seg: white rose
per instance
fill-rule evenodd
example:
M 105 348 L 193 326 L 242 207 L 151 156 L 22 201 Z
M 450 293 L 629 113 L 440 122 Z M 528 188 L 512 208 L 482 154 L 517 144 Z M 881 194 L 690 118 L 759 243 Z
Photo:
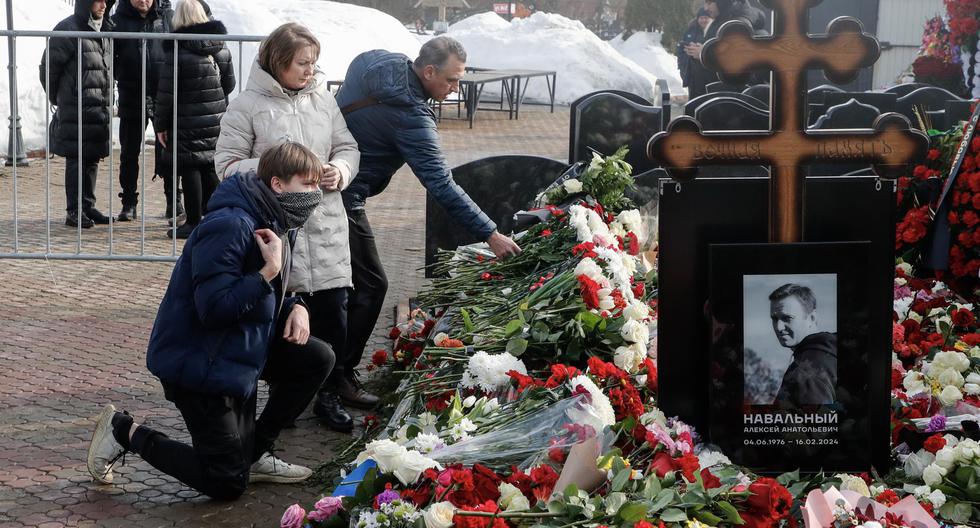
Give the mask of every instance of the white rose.
M 649 339 L 649 330 L 646 324 L 636 320 L 630 319 L 624 324 L 620 332 L 622 337 L 626 340 L 632 343 L 646 343 Z
M 909 282 L 905 279 L 900 277 L 895 279 L 895 284 L 899 286 L 903 286 Z
M 622 238 L 626 236 L 627 231 L 621 223 L 617 221 L 612 222 L 614 223 L 609 224 L 609 230 L 611 235 L 617 236 Z
M 423 511 L 422 515 L 426 528 L 449 528 L 453 526 L 453 519 L 456 509 L 452 503 L 448 502 L 439 502 L 431 505 Z
M 408 486 L 414 484 L 424 470 L 436 466 L 436 463 L 415 450 L 408 450 L 398 466 L 394 469 L 393 474 L 403 485 Z
M 896 268 L 902 270 L 905 275 L 910 275 L 912 271 L 912 266 L 908 263 L 902 262 L 896 266 Z
M 918 486 L 913 489 L 912 494 L 918 499 L 927 499 L 931 491 L 932 491 L 930 487 L 926 485 L 921 485 L 923 486 Z
M 501 482 L 498 486 L 498 491 L 500 492 L 500 496 L 498 503 L 504 510 L 511 504 L 512 500 L 518 496 L 524 496 L 518 487 L 506 482 Z
M 628 319 L 639 320 L 643 320 L 649 317 L 649 309 L 646 304 L 639 300 L 635 300 L 628 305 L 623 311 L 623 316 Z
M 934 463 L 946 470 L 952 469 L 956 464 L 958 457 L 957 451 L 954 449 L 944 448 L 936 453 L 936 457 Z
M 518 512 L 530 510 L 530 504 L 527 498 L 522 494 L 512 499 L 509 504 L 505 509 L 505 511 L 514 512 Z
M 928 499 L 933 505 L 935 509 L 939 509 L 946 503 L 947 499 L 945 495 L 942 491 L 937 489 L 932 491 L 927 497 Z
M 366 446 L 365 451 L 361 453 L 356 460 L 357 464 L 367 459 L 372 459 L 378 464 L 378 468 L 381 473 L 390 473 L 393 469 L 397 467 L 400 461 L 404 456 L 407 450 L 403 447 L 392 441 L 387 439 L 373 441 Z
M 946 470 L 935 464 L 931 464 L 924 469 L 922 478 L 925 483 L 931 487 L 934 487 L 942 483 L 943 478 L 946 474 Z
M 868 486 L 864 480 L 859 477 L 848 474 L 838 474 L 834 476 L 841 480 L 840 490 L 848 490 L 860 494 L 861 496 L 870 497 L 871 495 Z
M 450 338 L 449 337 L 446 333 L 440 332 L 433 337 L 433 343 L 439 345 L 437 344 L 441 343 L 446 340 Z
M 975 440 L 969 439 L 962 439 L 953 449 L 957 460 L 963 464 L 971 464 L 977 456 L 980 456 L 980 445 Z
M 926 391 L 922 373 L 915 371 L 909 371 L 905 376 L 903 380 L 903 385 L 910 396 Z
M 958 388 L 963 387 L 964 383 L 964 379 L 960 372 L 953 369 L 946 369 L 937 377 L 938 381 L 943 385 L 954 386 Z
M 959 389 L 954 386 L 948 385 L 941 392 L 938 397 L 943 406 L 947 407 L 952 406 L 964 398 Z
M 957 437 L 951 434 L 945 434 L 943 437 L 946 442 L 944 447 L 948 448 L 952 448 L 956 446 L 961 441 Z
M 614 353 L 614 364 L 619 368 L 625 371 L 632 373 L 635 355 L 634 350 L 628 347 L 619 346 Z
M 497 398 L 492 398 L 486 402 L 485 407 L 485 411 L 488 413 L 492 412 L 500 408 L 500 404 Z
M 581 181 L 577 179 L 569 179 L 562 183 L 565 191 L 571 194 L 577 193 L 582 191 L 583 185 Z

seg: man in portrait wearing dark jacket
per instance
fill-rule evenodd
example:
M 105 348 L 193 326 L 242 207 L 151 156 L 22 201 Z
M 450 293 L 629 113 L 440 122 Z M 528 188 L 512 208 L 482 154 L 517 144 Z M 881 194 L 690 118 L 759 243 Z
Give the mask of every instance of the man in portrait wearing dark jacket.
M 118 85 L 118 102 L 120 153 L 119 180 L 122 208 L 117 219 L 121 221 L 135 220 L 138 201 L 138 190 L 140 153 L 147 123 L 155 117 L 155 100 L 161 68 L 164 61 L 163 40 L 145 40 L 145 88 L 143 84 L 143 43 L 137 39 L 117 39 L 114 45 L 114 75 Z M 116 32 L 158 33 L 171 33 L 173 12 L 168 0 L 121 0 L 112 17 Z M 168 211 L 166 216 L 172 216 L 171 174 L 163 169 L 163 156 L 160 143 L 155 141 L 156 168 L 149 172 L 163 177 Z
M 379 316 L 387 289 L 387 281 L 365 210 L 366 199 L 384 191 L 396 171 L 406 162 L 428 192 L 461 225 L 488 243 L 497 257 L 503 258 L 519 253 L 520 249 L 514 241 L 498 232 L 495 224 L 454 181 L 442 151 L 433 111 L 427 103 L 429 99 L 441 102 L 459 89 L 459 82 L 465 72 L 466 53 L 460 43 L 443 35 L 425 42 L 415 62 L 402 54 L 379 50 L 362 53 L 351 62 L 337 100 L 361 154 L 359 172 L 342 194 L 349 221 L 349 231 L 354 290 L 348 305 L 348 347 L 343 359 L 346 372 L 354 373 Z M 356 406 L 371 406 L 379 400 L 355 384 L 350 387 L 341 387 L 340 394 L 345 403 Z
M 317 185 L 323 166 L 309 148 L 290 141 L 270 148 L 261 156 L 257 173 L 237 173 L 220 184 L 209 203 L 209 212 L 190 236 L 176 264 L 151 332 L 146 359 L 149 370 L 160 379 L 166 397 L 181 412 L 193 445 L 177 441 L 156 430 L 135 423 L 133 417 L 108 404 L 99 417 L 88 452 L 87 467 L 94 480 L 111 484 L 113 464 L 127 451 L 138 455 L 157 469 L 215 499 L 234 499 L 241 495 L 249 482 L 298 483 L 313 474 L 310 469 L 281 461 L 270 452 L 281 430 L 305 409 L 336 362 L 330 346 L 309 334 L 309 313 L 298 297 L 286 295 L 292 241 L 323 196 Z M 255 419 L 259 378 L 269 381 L 269 396 L 261 415 Z
M 818 332 L 816 299 L 810 287 L 790 283 L 779 287 L 770 294 L 770 316 L 775 335 L 780 345 L 793 350 L 793 360 L 785 373 L 775 401 L 777 405 L 793 408 L 805 405 L 817 405 L 834 404 L 836 396 L 837 374 L 837 337 L 834 333 Z
M 93 32 L 93 38 L 80 39 L 57 37 L 51 37 L 49 48 L 42 57 L 39 71 L 40 81 L 46 92 L 49 102 L 56 107 L 49 129 L 51 152 L 66 158 L 65 182 L 67 218 L 66 226 L 89 228 L 95 223 L 108 224 L 110 219 L 95 208 L 95 186 L 99 161 L 109 155 L 109 130 L 111 115 L 109 104 L 112 85 L 109 75 L 110 52 L 108 39 L 102 38 L 98 34 L 112 29 L 112 22 L 104 16 L 116 0 L 75 0 L 74 14 L 58 23 L 53 30 Z M 78 78 L 79 66 L 78 50 L 80 46 L 81 52 L 81 79 Z M 80 90 L 81 94 L 81 107 L 79 112 Z

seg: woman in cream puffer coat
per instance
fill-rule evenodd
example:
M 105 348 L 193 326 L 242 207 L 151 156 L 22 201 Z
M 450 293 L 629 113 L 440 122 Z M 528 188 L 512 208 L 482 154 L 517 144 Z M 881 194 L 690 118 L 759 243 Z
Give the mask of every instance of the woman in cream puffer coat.
M 302 294 L 310 313 L 311 334 L 330 343 L 338 355 L 345 349 L 348 288 L 352 287 L 347 217 L 340 193 L 357 173 L 360 153 L 333 96 L 327 88 L 324 74 L 314 68 L 320 47 L 315 36 L 301 24 L 289 23 L 275 29 L 263 43 L 257 61 L 253 64 L 245 91 L 231 102 L 222 120 L 214 160 L 217 174 L 224 179 L 238 172 L 254 171 L 264 150 L 287 140 L 299 142 L 317 154 L 325 168 L 320 185 L 324 192 L 322 201 L 298 233 L 292 252 L 292 270 L 287 290 Z M 349 416 L 334 416 L 335 420 L 325 420 L 330 428 L 349 431 L 353 424 Z M 324 387 L 337 386 L 341 372 L 331 373 Z M 324 395 L 322 391 L 314 410 L 322 417 Z

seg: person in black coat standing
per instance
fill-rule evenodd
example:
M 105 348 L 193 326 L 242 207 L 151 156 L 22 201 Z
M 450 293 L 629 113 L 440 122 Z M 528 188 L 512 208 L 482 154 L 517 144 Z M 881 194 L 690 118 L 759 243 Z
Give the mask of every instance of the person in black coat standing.
M 735 20 L 744 22 L 750 26 L 755 36 L 763 36 L 767 34 L 765 16 L 762 11 L 750 5 L 747 0 L 706 0 L 705 9 L 715 20 L 706 28 L 703 43 L 716 37 L 720 28 L 727 22 Z M 708 84 L 719 80 L 718 74 L 703 68 L 697 69 L 692 69 L 692 82 Z M 696 62 L 700 64 L 701 60 L 700 56 L 702 47 L 701 43 L 692 43 L 685 48 L 685 52 Z
M 713 18 L 707 9 L 703 8 L 698 11 L 696 18 L 691 21 L 686 32 L 678 43 L 675 52 L 678 63 L 678 68 L 683 82 L 683 86 L 688 87 L 689 100 L 705 93 L 705 84 L 711 73 L 707 71 L 701 63 L 686 52 L 687 47 L 692 44 L 703 44 L 705 40 L 705 35 L 708 28 L 713 22 Z
M 114 76 L 118 84 L 118 103 L 120 152 L 119 179 L 122 208 L 118 218 L 121 222 L 135 219 L 138 193 L 140 153 L 147 123 L 154 117 L 154 104 L 160 69 L 164 61 L 163 40 L 145 40 L 145 88 L 143 84 L 143 43 L 137 39 L 119 39 L 114 42 Z M 121 0 L 112 17 L 115 32 L 172 33 L 172 13 L 169 0 Z M 171 179 L 163 177 L 168 207 L 171 203 Z M 160 167 L 159 159 L 162 155 L 162 147 L 158 142 L 155 146 L 156 167 Z M 161 169 L 155 168 L 151 174 L 166 176 Z
M 174 92 L 174 57 L 172 40 L 164 43 L 165 58 L 159 81 L 154 126 L 159 141 L 164 147 L 164 162 L 172 163 L 174 148 L 177 153 L 177 171 L 184 189 L 186 212 L 186 222 L 170 231 L 171 237 L 186 239 L 201 220 L 203 210 L 218 183 L 213 160 L 222 117 L 227 109 L 227 97 L 236 86 L 232 58 L 223 41 L 209 40 L 180 40 L 177 45 L 177 69 L 176 98 Z M 199 0 L 181 0 L 174 17 L 175 33 L 207 34 L 227 34 L 226 28 L 220 21 L 210 20 Z M 170 133 L 174 128 L 174 109 L 176 103 L 176 133 Z
M 110 219 L 95 208 L 95 186 L 99 160 L 107 156 L 110 148 L 109 140 L 110 112 L 109 104 L 112 87 L 109 77 L 110 56 L 108 39 L 99 37 L 97 33 L 111 30 L 112 22 L 103 16 L 113 5 L 115 0 L 76 0 L 73 14 L 55 25 L 54 31 L 76 31 L 93 32 L 93 38 L 80 39 L 59 37 L 51 37 L 49 48 L 42 57 L 39 71 L 40 81 L 46 92 L 50 103 L 56 107 L 49 129 L 51 152 L 66 158 L 65 184 L 67 217 L 66 226 L 89 228 L 95 223 L 108 224 Z M 81 174 L 81 208 L 79 211 L 79 170 Z M 82 53 L 79 65 L 79 48 Z

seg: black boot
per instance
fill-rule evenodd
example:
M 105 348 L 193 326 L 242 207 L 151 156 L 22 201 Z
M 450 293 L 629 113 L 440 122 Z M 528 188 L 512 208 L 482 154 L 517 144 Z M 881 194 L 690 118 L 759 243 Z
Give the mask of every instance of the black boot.
M 94 224 L 93 220 L 83 213 L 79 215 L 78 211 L 69 211 L 66 218 L 65 225 L 71 227 L 78 227 L 80 222 L 82 228 L 91 228 Z
M 95 224 L 99 224 L 106 225 L 110 223 L 111 219 L 107 216 L 97 209 L 93 207 L 86 211 L 85 210 L 85 215 L 89 217 Z
M 137 219 L 137 213 L 138 193 L 133 196 L 124 196 L 121 192 L 119 196 L 122 200 L 122 208 L 118 216 L 118 221 L 123 222 L 132 221 Z
M 339 432 L 350 433 L 353 428 L 353 419 L 341 403 L 340 396 L 332 392 L 321 390 L 317 395 L 313 410 L 315 415 L 329 428 Z

